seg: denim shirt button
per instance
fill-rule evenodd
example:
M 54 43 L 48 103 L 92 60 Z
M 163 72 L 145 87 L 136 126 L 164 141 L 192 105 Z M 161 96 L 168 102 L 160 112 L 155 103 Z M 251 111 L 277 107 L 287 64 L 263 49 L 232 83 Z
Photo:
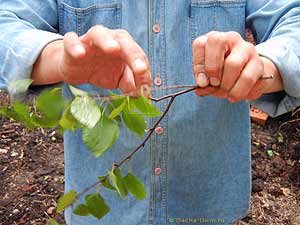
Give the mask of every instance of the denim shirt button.
M 162 83 L 162 79 L 158 76 L 156 76 L 154 80 L 154 84 L 157 86 L 160 86 Z
M 157 169 L 156 167 L 154 171 L 156 175 L 160 175 L 161 173 L 161 168 L 157 167 Z
M 154 33 L 159 33 L 161 29 L 159 24 L 154 24 L 152 28 L 152 29 Z
M 160 127 L 156 127 L 155 129 L 155 133 L 159 135 L 163 133 L 164 131 L 164 129 L 163 128 L 159 126 Z

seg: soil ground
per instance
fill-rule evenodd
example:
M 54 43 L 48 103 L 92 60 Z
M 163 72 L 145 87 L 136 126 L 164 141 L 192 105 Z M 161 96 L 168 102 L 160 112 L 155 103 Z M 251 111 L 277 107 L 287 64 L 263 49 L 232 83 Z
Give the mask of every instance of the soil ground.
M 63 225 L 63 217 L 55 212 L 54 207 L 58 198 L 63 192 L 64 179 L 63 148 L 62 139 L 55 129 L 28 131 L 19 123 L 0 117 L 0 225 L 14 225 L 25 224 L 44 225 L 47 217 L 54 217 Z M 299 112 L 294 115 L 289 114 L 276 119 L 270 119 L 264 127 L 253 123 L 252 128 L 252 169 L 253 180 L 251 209 L 247 217 L 236 224 L 243 225 L 300 225 L 300 123 L 298 118 Z M 0 91 L 0 105 L 7 101 L 7 95 Z

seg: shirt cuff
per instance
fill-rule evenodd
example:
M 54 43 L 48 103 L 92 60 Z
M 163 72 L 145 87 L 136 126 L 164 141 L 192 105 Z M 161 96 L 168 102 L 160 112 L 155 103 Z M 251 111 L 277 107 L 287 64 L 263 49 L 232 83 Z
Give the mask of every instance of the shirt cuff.
M 299 105 L 300 107 L 300 98 L 295 98 L 288 95 L 283 91 L 281 92 L 269 94 L 266 94 L 255 100 L 249 101 L 250 104 L 263 111 L 272 117 L 276 117 L 286 113 L 295 110 Z
M 285 41 L 277 39 L 271 39 L 267 41 L 260 44 L 256 45 L 256 49 L 259 55 L 267 58 L 271 60 L 276 66 L 280 72 L 283 83 L 284 91 L 270 94 L 266 94 L 259 98 L 249 102 L 254 106 L 265 112 L 272 117 L 275 117 L 291 111 L 300 105 L 300 57 L 296 54 L 291 46 Z
M 20 32 L 19 37 L 16 38 L 14 43 L 8 46 L 0 42 L 2 49 L 0 56 L 4 58 L 3 63 L 0 67 L 1 80 L 0 81 L 0 89 L 7 89 L 9 83 L 14 80 L 30 79 L 32 71 L 33 66 L 45 46 L 54 41 L 63 39 L 62 35 L 45 31 L 39 30 L 27 30 L 23 32 Z M 22 96 L 26 95 L 26 93 L 10 93 L 12 99 L 16 99 Z
M 292 47 L 287 41 L 279 39 L 271 39 L 267 41 L 257 45 L 256 48 L 258 54 L 271 60 L 275 64 L 279 71 L 281 75 L 285 92 L 290 96 L 296 98 L 300 98 L 300 56 L 297 55 Z

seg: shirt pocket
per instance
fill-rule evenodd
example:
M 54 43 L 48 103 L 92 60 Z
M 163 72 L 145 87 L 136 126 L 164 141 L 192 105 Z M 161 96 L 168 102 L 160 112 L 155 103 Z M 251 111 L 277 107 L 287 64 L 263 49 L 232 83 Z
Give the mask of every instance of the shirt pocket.
M 60 33 L 64 35 L 66 33 L 71 31 L 75 32 L 79 35 L 83 35 L 93 26 L 98 25 L 102 25 L 111 29 L 117 29 L 121 27 L 122 19 L 121 15 L 122 3 L 111 3 L 95 4 L 84 8 L 80 8 L 74 7 L 62 2 L 59 7 L 59 14 L 60 20 L 59 25 L 60 29 Z
M 191 0 L 190 11 L 190 17 L 191 35 L 193 40 L 199 36 L 204 34 L 210 31 L 220 31 L 224 32 L 229 31 L 236 31 L 244 36 L 245 30 L 245 20 L 246 0 Z

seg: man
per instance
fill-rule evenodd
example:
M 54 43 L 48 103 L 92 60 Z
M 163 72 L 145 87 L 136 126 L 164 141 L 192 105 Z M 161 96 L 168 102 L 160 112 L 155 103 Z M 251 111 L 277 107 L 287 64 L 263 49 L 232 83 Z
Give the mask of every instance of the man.
M 64 82 L 76 85 L 84 90 L 105 93 L 106 89 L 118 88 L 125 92 L 137 91 L 143 85 L 163 86 L 177 84 L 198 84 L 202 89 L 196 91 L 197 96 L 191 93 L 177 98 L 168 115 L 161 123 L 159 129 L 144 149 L 131 160 L 132 171 L 145 183 L 148 193 L 146 201 L 139 201 L 132 197 L 122 200 L 113 193 L 103 190 L 102 194 L 112 211 L 99 222 L 92 218 L 83 218 L 73 215 L 70 208 L 65 213 L 68 225 L 120 224 L 125 225 L 207 224 L 230 224 L 245 216 L 248 210 L 251 185 L 249 105 L 246 100 L 250 100 L 271 115 L 276 116 L 292 109 L 300 103 L 300 2 L 296 0 L 231 0 L 138 0 L 46 0 L 42 1 L 10 0 L 0 2 L 1 80 L 4 88 L 12 79 L 33 78 L 33 85 L 40 85 Z M 123 128 L 117 144 L 96 160 L 87 150 L 81 139 L 80 131 L 64 133 L 65 161 L 65 191 L 72 189 L 79 191 L 95 181 L 97 177 L 126 155 L 140 140 Z M 251 28 L 258 44 L 256 48 L 243 40 L 245 27 Z M 159 88 L 153 95 L 161 96 L 168 92 Z M 69 89 L 65 84 L 64 95 L 71 96 Z M 157 105 L 163 111 L 166 103 L 162 102 Z M 272 74 L 274 79 L 259 79 Z M 151 120 L 148 124 L 149 128 L 156 121 Z M 212 96 L 199 97 L 208 94 Z

